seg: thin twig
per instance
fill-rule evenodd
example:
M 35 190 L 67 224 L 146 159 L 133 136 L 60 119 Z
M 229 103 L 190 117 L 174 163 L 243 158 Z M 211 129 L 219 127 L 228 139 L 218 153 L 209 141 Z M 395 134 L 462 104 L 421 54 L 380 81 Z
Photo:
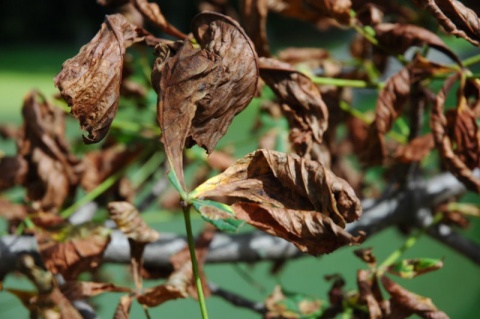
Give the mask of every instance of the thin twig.
M 251 310 L 260 314 L 266 314 L 267 310 L 264 303 L 252 301 L 244 297 L 226 290 L 213 283 L 209 283 L 209 288 L 212 294 L 221 298 L 238 307 L 245 308 Z

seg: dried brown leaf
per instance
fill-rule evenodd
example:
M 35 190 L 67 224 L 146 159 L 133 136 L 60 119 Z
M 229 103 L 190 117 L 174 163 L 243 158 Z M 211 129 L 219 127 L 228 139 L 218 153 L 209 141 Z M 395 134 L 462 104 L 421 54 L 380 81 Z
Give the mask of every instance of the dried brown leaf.
M 0 216 L 9 222 L 10 225 L 15 227 L 17 225 L 21 222 L 27 217 L 28 213 L 27 207 L 25 205 L 15 204 L 8 200 L 4 198 L 0 198 Z
M 282 109 L 288 120 L 290 125 L 290 139 L 297 154 L 308 157 L 315 144 L 321 144 L 324 132 L 326 131 L 328 124 L 328 112 L 325 104 L 318 89 L 308 77 L 295 70 L 289 65 L 274 59 L 260 58 L 260 74 L 262 78 L 275 93 L 282 104 Z
M 382 313 L 380 305 L 383 299 L 381 296 L 376 277 L 370 271 L 366 270 L 359 270 L 357 273 L 357 282 L 359 294 L 360 302 L 367 305 L 370 319 L 382 319 Z
M 232 207 L 237 217 L 267 232 L 291 241 L 301 250 L 315 255 L 330 252 L 343 245 L 357 243 L 360 239 L 352 236 L 342 229 L 346 222 L 350 222 L 360 217 L 361 213 L 361 205 L 350 186 L 342 179 L 337 177 L 318 162 L 304 159 L 296 155 L 289 155 L 279 152 L 264 150 L 257 150 L 238 161 L 231 167 L 221 174 L 212 178 L 201 185 L 190 195 L 194 197 L 208 197 L 227 196 L 233 198 L 241 198 Z
M 83 299 L 101 294 L 107 292 L 129 292 L 132 290 L 130 288 L 117 286 L 111 283 L 90 282 L 78 281 L 66 281 L 60 288 L 63 294 L 71 301 L 76 300 Z
M 155 48 L 157 57 L 152 72 L 152 83 L 158 95 L 158 120 L 162 129 L 165 150 L 171 165 L 179 180 L 183 185 L 183 161 L 182 157 L 184 146 L 188 147 L 197 144 L 211 153 L 219 140 L 226 132 L 234 116 L 246 107 L 255 94 L 258 77 L 257 58 L 252 44 L 237 22 L 223 15 L 212 13 L 201 13 L 192 20 L 193 33 L 202 49 L 195 49 L 189 41 L 169 45 L 160 45 Z
M 82 47 L 78 54 L 64 63 L 61 72 L 54 78 L 55 86 L 59 89 L 62 96 L 72 109 L 72 113 L 80 122 L 81 129 L 88 132 L 88 136 L 83 136 L 84 143 L 96 143 L 105 137 L 116 114 L 118 108 L 123 62 L 126 49 L 136 42 L 142 41 L 147 33 L 142 29 L 129 22 L 121 14 L 107 15 L 100 30 L 90 42 Z
M 419 26 L 407 24 L 397 24 L 383 23 L 374 26 L 375 34 L 380 46 L 387 49 L 390 53 L 401 54 L 405 53 L 407 49 L 413 46 L 419 46 L 428 45 L 442 52 L 448 56 L 454 61 L 460 65 L 463 65 L 455 53 L 448 48 L 439 36 Z
M 267 17 L 268 11 L 268 0 L 241 0 L 242 18 L 244 22 L 246 34 L 251 38 L 254 45 L 255 45 L 256 51 L 259 56 L 270 56 L 270 52 L 269 45 L 267 37 L 266 28 Z
M 28 165 L 26 160 L 22 156 L 19 155 L 15 156 L 8 156 L 0 158 L 0 170 L 2 174 L 0 178 L 0 190 L 5 190 L 16 185 L 21 185 L 24 181 L 26 177 L 28 170 Z
M 365 248 L 357 249 L 353 251 L 356 256 L 366 263 L 371 267 L 375 267 L 376 265 L 376 259 L 375 255 L 374 255 L 371 247 L 367 248 Z
M 480 192 L 480 180 L 474 176 L 471 167 L 478 167 L 480 164 L 478 160 L 478 153 L 474 153 L 479 149 L 480 137 L 477 125 L 469 110 L 464 93 L 464 86 L 462 82 L 459 88 L 456 112 L 461 116 L 460 120 L 452 121 L 448 122 L 443 111 L 448 92 L 460 76 L 456 73 L 446 81 L 443 87 L 437 95 L 436 101 L 431 113 L 430 124 L 435 143 L 440 155 L 448 170 L 458 178 L 469 189 L 473 191 Z M 449 136 L 449 131 L 454 132 L 453 136 Z
M 65 136 L 65 129 L 64 114 L 62 110 L 48 102 L 44 96 L 35 91 L 31 91 L 25 98 L 22 113 L 24 124 L 22 139 L 19 143 L 19 154 L 28 162 L 28 174 L 23 183 L 27 190 L 27 199 L 33 202 L 33 209 L 48 212 L 56 212 L 69 196 L 73 195 L 75 189 L 78 184 L 80 175 L 83 168 L 78 160 L 70 153 Z
M 391 315 L 389 318 L 395 319 L 396 318 L 406 318 L 413 314 L 415 314 L 423 318 L 448 319 L 449 317 L 443 312 L 437 309 L 430 299 L 428 298 L 417 295 L 405 289 L 385 276 L 381 276 L 381 280 L 384 287 L 387 290 L 391 297 L 390 301 Z
M 130 310 L 133 300 L 133 296 L 131 295 L 126 295 L 121 297 L 116 309 L 114 315 L 113 319 L 129 319 L 129 314 Z
M 181 298 L 185 298 L 189 296 L 197 296 L 194 280 L 190 254 L 188 246 L 173 255 L 170 259 L 174 269 L 172 273 L 164 284 L 148 289 L 141 295 L 137 297 L 138 302 L 149 307 L 153 307 L 170 300 Z M 195 250 L 202 280 L 203 290 L 206 295 L 209 296 L 209 290 L 202 270 L 208 248 L 214 236 L 214 230 L 208 227 L 199 237 L 195 245 Z
M 291 47 L 282 50 L 278 52 L 278 59 L 291 65 L 301 64 L 308 66 L 308 68 L 313 70 L 322 66 L 322 62 L 331 57 L 328 50 L 321 48 L 303 48 Z
M 451 0 L 413 0 L 417 5 L 426 9 L 434 16 L 442 27 L 449 33 L 462 38 L 477 46 L 480 46 L 480 20 L 476 12 L 464 5 L 461 1 Z
M 420 161 L 431 152 L 435 145 L 434 142 L 433 135 L 430 133 L 417 137 L 411 140 L 408 144 L 399 146 L 396 151 L 395 158 L 401 162 L 407 163 L 412 162 L 416 162 Z
M 144 222 L 136 208 L 130 203 L 124 201 L 122 202 L 109 202 L 108 207 L 110 217 L 116 224 L 119 230 L 120 230 L 128 237 L 139 243 L 149 243 L 155 241 L 160 237 L 159 233 L 151 228 Z
M 81 319 L 82 317 L 78 311 L 64 295 L 60 291 L 56 285 L 55 279 L 51 272 L 47 271 L 35 264 L 34 258 L 29 255 L 24 255 L 19 260 L 18 270 L 28 277 L 35 286 L 38 292 L 31 292 L 13 289 L 7 290 L 19 298 L 30 313 L 30 318 L 42 318 L 51 319 L 64 318 Z
M 406 103 L 410 95 L 411 78 L 409 68 L 405 67 L 387 80 L 386 84 L 379 93 L 376 106 L 374 122 L 371 124 L 366 141 L 367 147 L 363 156 L 366 161 L 371 164 L 381 164 L 386 154 L 386 149 L 384 140 L 384 136 L 391 128 L 394 122 L 402 113 L 404 104 Z
M 304 0 L 305 6 L 312 10 L 320 12 L 326 16 L 334 19 L 338 22 L 345 25 L 349 25 L 350 21 L 350 10 L 352 9 L 352 5 L 351 0 Z
M 102 255 L 110 240 L 109 230 L 101 226 L 88 227 L 87 225 L 82 225 L 65 229 L 58 233 L 37 232 L 36 235 L 40 254 L 47 269 L 55 274 L 60 273 L 67 280 L 74 280 L 81 272 L 88 271 L 92 271 L 100 265 Z
M 163 30 L 165 32 L 175 37 L 182 39 L 186 39 L 187 35 L 184 34 L 169 23 L 163 15 L 159 6 L 157 3 L 151 3 L 145 0 L 131 0 L 137 10 L 152 23 Z

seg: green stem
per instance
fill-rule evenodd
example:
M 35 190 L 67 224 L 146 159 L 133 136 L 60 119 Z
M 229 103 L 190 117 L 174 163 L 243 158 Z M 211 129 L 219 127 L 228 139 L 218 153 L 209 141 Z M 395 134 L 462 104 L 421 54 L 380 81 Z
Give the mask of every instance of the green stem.
M 480 54 L 477 54 L 462 61 L 463 65 L 464 66 L 466 67 L 480 62 Z
M 389 266 L 397 261 L 405 252 L 406 251 L 415 245 L 418 240 L 424 232 L 424 230 L 422 229 L 416 231 L 406 239 L 402 246 L 390 254 L 383 262 L 379 267 L 380 271 L 384 270 L 385 269 Z
M 195 249 L 195 245 L 193 237 L 190 215 L 190 205 L 182 201 L 183 212 L 184 216 L 187 235 L 189 250 L 190 252 L 193 271 L 198 297 L 198 299 L 202 316 L 203 319 L 208 319 L 208 315 L 203 290 L 203 288 L 199 272 L 198 263 L 196 257 Z
M 92 201 L 102 194 L 123 176 L 125 171 L 127 167 L 124 167 L 112 175 L 107 178 L 90 192 L 70 206 L 60 213 L 60 216 L 64 218 L 68 218 L 82 206 Z
M 318 84 L 331 85 L 339 87 L 343 87 L 364 88 L 373 88 L 378 89 L 382 87 L 384 85 L 381 83 L 370 83 L 365 81 L 359 80 L 344 79 L 336 78 L 322 77 L 312 76 L 311 79 L 313 83 Z
M 442 214 L 436 214 L 434 218 L 432 223 L 428 226 L 421 229 L 418 229 L 410 235 L 400 247 L 389 255 L 381 264 L 378 268 L 380 275 L 386 270 L 386 268 L 393 264 L 409 249 L 415 245 L 420 237 L 426 232 L 428 228 L 440 222 L 442 218 Z

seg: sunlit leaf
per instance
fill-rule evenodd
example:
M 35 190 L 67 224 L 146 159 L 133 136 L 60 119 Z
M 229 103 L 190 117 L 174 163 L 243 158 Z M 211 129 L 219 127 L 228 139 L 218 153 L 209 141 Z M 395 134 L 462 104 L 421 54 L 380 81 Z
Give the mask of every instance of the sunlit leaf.
M 407 279 L 411 279 L 420 275 L 439 269 L 443 267 L 443 260 L 424 258 L 420 259 L 406 259 L 398 262 L 388 267 L 388 272 Z

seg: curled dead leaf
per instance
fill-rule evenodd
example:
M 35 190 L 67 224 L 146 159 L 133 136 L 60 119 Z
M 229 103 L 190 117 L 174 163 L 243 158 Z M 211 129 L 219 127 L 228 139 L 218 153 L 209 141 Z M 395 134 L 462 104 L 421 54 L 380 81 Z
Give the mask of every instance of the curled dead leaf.
M 268 11 L 268 0 L 241 0 L 242 18 L 244 22 L 246 34 L 251 38 L 254 45 L 255 45 L 256 51 L 259 56 L 270 56 L 270 52 L 269 45 L 267 37 L 266 28 L 267 17 Z
M 436 101 L 431 113 L 430 124 L 435 143 L 442 160 L 446 165 L 447 169 L 461 181 L 469 189 L 473 191 L 480 192 L 480 180 L 474 176 L 471 167 L 478 167 L 480 164 L 478 161 L 478 153 L 474 153 L 479 149 L 480 141 L 480 135 L 477 124 L 471 114 L 464 95 L 464 84 L 461 83 L 459 88 L 456 112 L 460 115 L 460 121 L 452 121 L 448 122 L 443 111 L 447 95 L 452 86 L 459 78 L 460 74 L 453 74 L 445 83 L 443 87 L 437 95 Z M 453 136 L 448 135 L 449 131 L 454 131 Z
M 316 144 L 321 144 L 324 132 L 326 131 L 328 124 L 328 112 L 327 107 L 323 101 L 319 90 L 308 77 L 292 68 L 289 64 L 284 63 L 274 59 L 264 58 L 260 58 L 260 74 L 262 78 L 275 93 L 282 104 L 282 110 L 288 119 L 290 126 L 290 139 L 297 154 L 309 158 L 310 153 Z
M 63 204 L 68 197 L 72 195 L 79 182 L 80 175 L 83 169 L 82 165 L 70 152 L 65 136 L 64 112 L 59 108 L 54 106 L 42 95 L 35 91 L 31 91 L 25 98 L 22 113 L 24 124 L 22 138 L 19 142 L 18 153 L 28 162 L 28 174 L 22 183 L 27 188 L 27 199 L 33 202 L 33 209 L 48 212 L 56 212 Z
M 82 130 L 88 131 L 88 136 L 83 136 L 84 143 L 96 143 L 103 139 L 107 133 L 118 109 L 123 62 L 126 49 L 135 43 L 143 40 L 147 32 L 129 22 L 121 14 L 107 15 L 100 30 L 90 42 L 82 47 L 77 55 L 64 63 L 61 71 L 54 79 L 55 85 L 60 91 L 61 95 L 72 109 L 72 114 L 79 120 Z
M 383 300 L 381 295 L 380 288 L 378 284 L 377 277 L 367 270 L 359 270 L 357 273 L 357 284 L 361 303 L 367 305 L 370 319 L 379 319 L 383 318 L 381 309 L 380 304 Z
M 64 229 L 57 233 L 50 233 L 39 231 L 35 234 L 38 241 L 39 251 L 46 268 L 54 274 L 61 273 L 66 280 L 74 280 L 81 272 L 88 271 L 92 271 L 100 265 L 102 255 L 110 240 L 110 231 L 102 226 L 97 226 L 79 225 Z
M 208 180 L 191 193 L 191 198 L 215 197 L 226 196 L 232 198 L 241 199 L 231 206 L 237 218 L 244 220 L 256 227 L 269 233 L 283 238 L 292 242 L 301 250 L 315 255 L 330 252 L 343 245 L 357 243 L 361 240 L 342 230 L 346 222 L 350 222 L 360 217 L 361 213 L 361 207 L 360 202 L 351 188 L 343 179 L 337 177 L 318 162 L 304 159 L 296 155 L 289 155 L 279 152 L 264 150 L 258 150 L 241 159 L 221 174 Z
M 118 228 L 128 237 L 139 243 L 149 243 L 155 241 L 159 238 L 159 233 L 151 228 L 144 222 L 136 208 L 132 204 L 125 202 L 109 202 L 108 207 L 110 217 L 116 224 Z
M 397 54 L 402 54 L 406 52 L 409 47 L 418 46 L 428 45 L 442 52 L 449 57 L 459 65 L 461 66 L 462 62 L 454 52 L 448 47 L 444 43 L 439 36 L 419 26 L 407 24 L 400 24 L 382 23 L 374 26 L 375 36 L 378 41 L 380 46 L 389 50 L 389 52 Z
M 461 1 L 451 0 L 413 0 L 417 5 L 428 10 L 445 30 L 449 33 L 462 38 L 477 46 L 480 46 L 480 19 L 475 11 L 465 6 Z
M 14 186 L 19 185 L 23 183 L 26 177 L 28 170 L 28 163 L 22 156 L 18 155 L 16 156 L 8 156 L 0 158 L 0 170 L 2 174 L 0 178 L 0 190 L 4 190 Z
M 413 314 L 415 314 L 423 318 L 447 319 L 449 318 L 446 314 L 435 307 L 430 298 L 423 297 L 415 294 L 407 290 L 394 282 L 385 276 L 381 276 L 381 282 L 390 295 L 390 312 L 395 314 L 399 318 L 406 318 Z
M 401 162 L 407 163 L 412 162 L 416 162 L 421 161 L 424 157 L 428 155 L 435 146 L 433 137 L 431 133 L 429 133 L 424 135 L 417 137 L 410 141 L 408 144 L 399 146 L 396 151 L 395 158 Z
M 70 300 L 77 300 L 95 296 L 107 292 L 129 292 L 132 290 L 130 288 L 117 286 L 111 283 L 90 282 L 80 281 L 66 281 L 60 288 L 63 294 Z
M 133 300 L 133 296 L 131 295 L 126 295 L 121 297 L 116 309 L 114 315 L 113 319 L 129 319 L 129 314 L 130 310 Z
M 172 273 L 164 284 L 148 289 L 142 294 L 137 297 L 138 302 L 149 307 L 153 307 L 170 300 L 181 298 L 185 298 L 190 295 L 196 297 L 197 295 L 194 280 L 189 248 L 186 247 L 173 255 L 170 259 L 174 269 Z M 195 251 L 200 269 L 204 294 L 208 296 L 209 290 L 202 270 L 208 248 L 214 236 L 214 231 L 208 227 L 200 236 L 197 240 L 195 246 Z
M 201 13 L 194 18 L 192 25 L 194 35 L 202 49 L 194 48 L 190 41 L 178 42 L 172 45 L 160 45 L 156 47 L 156 59 L 152 73 L 152 84 L 158 95 L 158 120 L 163 133 L 162 138 L 167 156 L 173 170 L 184 188 L 183 173 L 183 148 L 197 144 L 211 153 L 219 140 L 226 132 L 234 116 L 243 110 L 255 95 L 258 78 L 257 58 L 252 44 L 237 22 L 223 15 L 214 13 Z

